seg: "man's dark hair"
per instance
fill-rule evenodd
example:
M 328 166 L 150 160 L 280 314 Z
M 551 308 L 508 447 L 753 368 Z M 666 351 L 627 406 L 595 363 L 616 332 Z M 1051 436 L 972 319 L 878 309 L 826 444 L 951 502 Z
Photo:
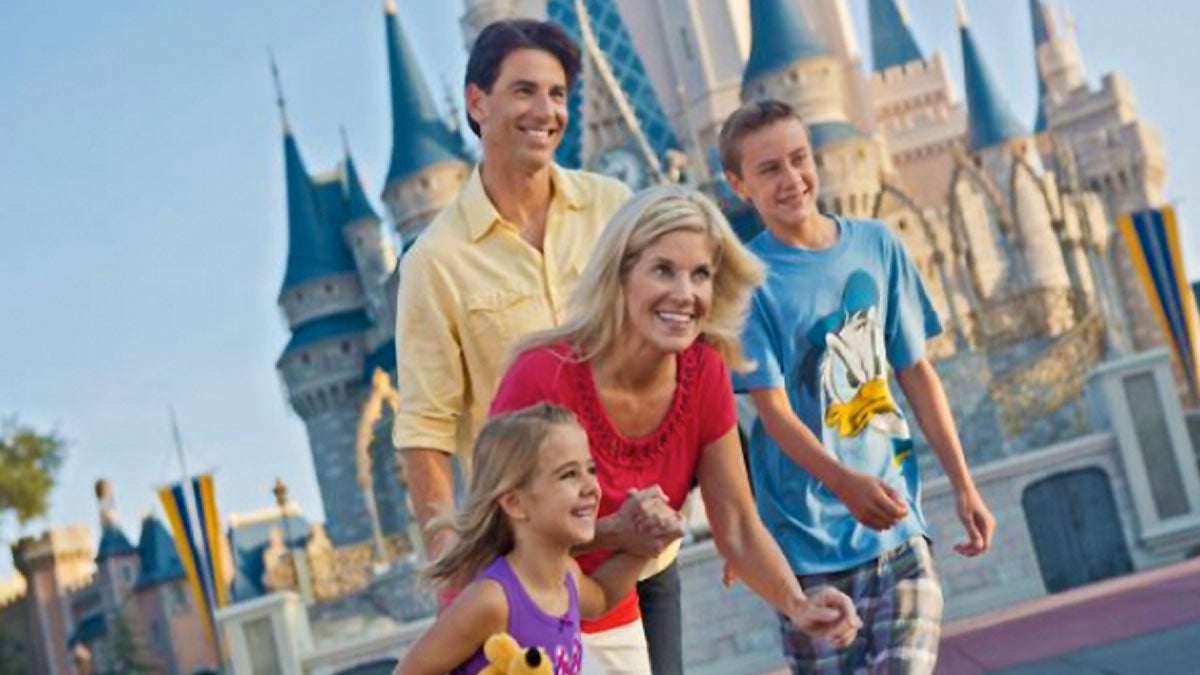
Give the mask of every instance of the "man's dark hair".
M 473 84 L 489 94 L 499 75 L 503 61 L 512 52 L 521 49 L 535 49 L 548 52 L 558 60 L 565 73 L 568 89 L 573 86 L 578 77 L 580 69 L 580 50 L 567 34 L 555 24 L 531 19 L 512 19 L 494 22 L 485 27 L 476 39 L 467 62 L 464 86 Z M 468 115 L 468 124 L 476 136 L 480 135 L 479 125 Z
M 785 119 L 794 119 L 801 121 L 798 114 L 793 106 L 785 102 L 773 99 L 766 99 L 747 102 L 731 114 L 722 125 L 718 141 L 719 156 L 724 169 L 736 176 L 742 177 L 740 143 L 743 138 L 751 133 Z

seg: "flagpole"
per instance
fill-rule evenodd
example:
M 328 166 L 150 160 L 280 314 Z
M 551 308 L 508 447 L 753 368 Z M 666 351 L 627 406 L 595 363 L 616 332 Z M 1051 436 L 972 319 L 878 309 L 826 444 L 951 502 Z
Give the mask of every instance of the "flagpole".
M 194 519 L 199 513 L 193 490 L 177 419 L 174 408 L 169 408 L 173 439 L 182 471 L 181 489 L 183 493 L 187 512 L 184 525 L 196 541 L 202 541 L 194 536 L 197 531 Z M 209 611 L 208 620 L 212 628 L 212 636 L 218 662 L 224 667 L 225 661 L 215 614 L 216 595 L 215 582 L 205 555 L 197 555 L 198 572 L 208 598 L 207 604 Z

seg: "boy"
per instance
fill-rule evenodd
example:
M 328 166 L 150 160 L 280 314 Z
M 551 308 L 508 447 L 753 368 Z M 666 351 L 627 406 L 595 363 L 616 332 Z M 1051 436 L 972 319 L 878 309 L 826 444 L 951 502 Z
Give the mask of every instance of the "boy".
M 853 598 L 865 626 L 852 645 L 837 651 L 810 639 L 783 621 L 784 649 L 793 672 L 932 672 L 936 659 L 943 600 L 920 507 L 920 481 L 907 422 L 888 389 L 892 369 L 957 496 L 957 510 L 968 537 L 954 549 L 965 557 L 979 555 L 989 548 L 995 522 L 970 477 L 941 382 L 924 353 L 924 342 L 942 329 L 916 269 L 901 244 L 882 223 L 827 216 L 817 212 L 818 178 L 808 134 L 792 106 L 779 101 L 752 101 L 727 119 L 719 139 L 724 172 L 734 190 L 754 207 L 767 228 L 749 246 L 768 266 L 768 280 L 755 293 L 744 338 L 746 354 L 757 366 L 735 380 L 739 390 L 749 393 L 759 413 L 750 442 L 751 473 L 760 512 L 806 589 L 828 583 Z

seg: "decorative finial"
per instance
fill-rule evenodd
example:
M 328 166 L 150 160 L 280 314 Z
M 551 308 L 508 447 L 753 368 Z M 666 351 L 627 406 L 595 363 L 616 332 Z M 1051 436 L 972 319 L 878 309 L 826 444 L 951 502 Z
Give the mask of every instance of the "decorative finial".
M 959 28 L 966 28 L 969 23 L 969 15 L 968 15 L 964 0 L 955 0 L 957 20 Z
M 285 100 L 279 72 L 272 48 L 268 48 L 269 61 L 273 79 L 276 95 L 276 100 L 284 130 L 287 132 L 290 128 L 287 118 Z
M 100 520 L 102 528 L 117 526 L 118 522 L 112 485 L 107 479 L 98 479 L 95 484 L 95 493 L 98 503 L 100 515 Z
M 277 477 L 272 490 L 277 504 L 281 509 L 285 507 L 288 502 L 288 489 L 281 477 Z
M 397 8 L 395 0 L 384 0 L 384 8 L 386 13 L 393 16 L 397 14 Z

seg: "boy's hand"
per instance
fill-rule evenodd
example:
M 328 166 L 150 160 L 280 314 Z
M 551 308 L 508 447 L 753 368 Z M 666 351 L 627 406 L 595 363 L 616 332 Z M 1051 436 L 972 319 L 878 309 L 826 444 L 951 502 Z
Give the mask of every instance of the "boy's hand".
M 851 643 L 862 625 L 851 599 L 841 592 L 830 587 L 820 587 L 810 594 L 798 610 L 789 614 L 789 620 L 802 631 L 824 640 L 836 648 L 843 648 Z
M 893 488 L 881 479 L 847 470 L 840 480 L 829 485 L 834 494 L 845 504 L 855 518 L 869 528 L 880 531 L 886 530 L 895 525 L 908 515 L 908 507 L 901 495 Z
M 957 512 L 967 534 L 967 541 L 955 545 L 954 550 L 959 554 L 966 557 L 974 557 L 987 551 L 990 547 L 995 528 L 995 519 L 974 486 L 960 491 L 957 500 Z

